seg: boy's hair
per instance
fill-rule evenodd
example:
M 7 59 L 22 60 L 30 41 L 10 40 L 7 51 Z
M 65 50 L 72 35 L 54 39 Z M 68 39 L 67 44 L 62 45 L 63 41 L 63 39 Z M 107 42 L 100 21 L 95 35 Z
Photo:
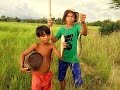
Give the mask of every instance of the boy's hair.
M 47 26 L 43 25 L 42 26 L 38 26 L 36 29 L 36 33 L 37 37 L 38 37 L 42 36 L 46 34 L 50 35 L 50 30 Z
M 27 58 L 27 62 L 30 68 L 30 69 L 34 70 L 38 70 L 42 64 L 43 60 L 43 56 L 39 53 L 35 53 L 37 52 L 33 53 Z

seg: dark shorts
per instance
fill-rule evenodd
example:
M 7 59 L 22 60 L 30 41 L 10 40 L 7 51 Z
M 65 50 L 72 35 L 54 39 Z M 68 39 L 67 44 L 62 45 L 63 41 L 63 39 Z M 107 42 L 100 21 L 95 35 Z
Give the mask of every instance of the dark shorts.
M 61 61 L 59 60 L 58 74 L 58 79 L 59 81 L 63 81 L 65 79 L 66 73 L 68 66 L 70 66 L 70 68 L 72 71 L 74 81 L 75 85 L 75 86 L 79 86 L 83 84 L 83 82 L 81 76 L 81 71 L 79 63 L 72 63 Z

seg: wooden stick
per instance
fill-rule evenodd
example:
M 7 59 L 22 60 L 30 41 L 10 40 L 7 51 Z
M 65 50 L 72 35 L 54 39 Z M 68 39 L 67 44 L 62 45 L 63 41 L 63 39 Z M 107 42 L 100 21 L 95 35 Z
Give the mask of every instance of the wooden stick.
M 63 56 L 63 52 L 64 50 L 63 46 L 63 42 L 65 42 L 65 38 L 63 34 L 61 37 L 61 56 Z
M 50 20 L 52 16 L 51 13 L 51 0 L 49 0 L 49 18 Z M 50 31 L 52 31 L 52 26 L 48 27 L 50 28 Z M 54 43 L 52 41 L 49 42 Z

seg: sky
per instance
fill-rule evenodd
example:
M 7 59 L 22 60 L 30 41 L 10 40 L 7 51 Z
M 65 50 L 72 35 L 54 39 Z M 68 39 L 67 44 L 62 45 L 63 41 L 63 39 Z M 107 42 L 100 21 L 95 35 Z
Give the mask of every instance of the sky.
M 109 19 L 115 21 L 119 19 L 120 21 L 120 9 L 114 10 L 116 9 L 110 9 L 109 6 L 110 8 L 109 2 L 110 4 L 110 0 L 51 0 L 51 3 L 52 17 L 59 18 L 57 17 L 62 17 L 65 10 L 71 8 L 76 10 L 77 12 L 86 14 L 87 16 L 86 21 L 90 22 L 99 20 L 102 21 L 106 19 Z M 3 15 L 12 17 L 16 17 L 16 16 L 20 18 L 29 18 L 38 19 L 44 17 L 48 18 L 49 16 L 49 0 L 0 0 L 0 16 Z

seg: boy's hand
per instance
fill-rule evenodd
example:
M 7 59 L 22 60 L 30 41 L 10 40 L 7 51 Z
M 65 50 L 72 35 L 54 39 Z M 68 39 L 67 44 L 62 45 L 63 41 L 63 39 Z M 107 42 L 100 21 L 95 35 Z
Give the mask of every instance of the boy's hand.
M 67 48 L 67 42 L 63 42 L 62 44 L 63 48 Z
M 48 27 L 52 26 L 53 22 L 51 18 L 49 18 L 47 24 L 48 22 Z
M 21 72 L 27 72 L 28 68 L 21 68 Z
M 87 14 L 84 14 L 80 13 L 79 16 L 80 14 L 80 19 L 81 23 L 85 23 L 86 15 Z

